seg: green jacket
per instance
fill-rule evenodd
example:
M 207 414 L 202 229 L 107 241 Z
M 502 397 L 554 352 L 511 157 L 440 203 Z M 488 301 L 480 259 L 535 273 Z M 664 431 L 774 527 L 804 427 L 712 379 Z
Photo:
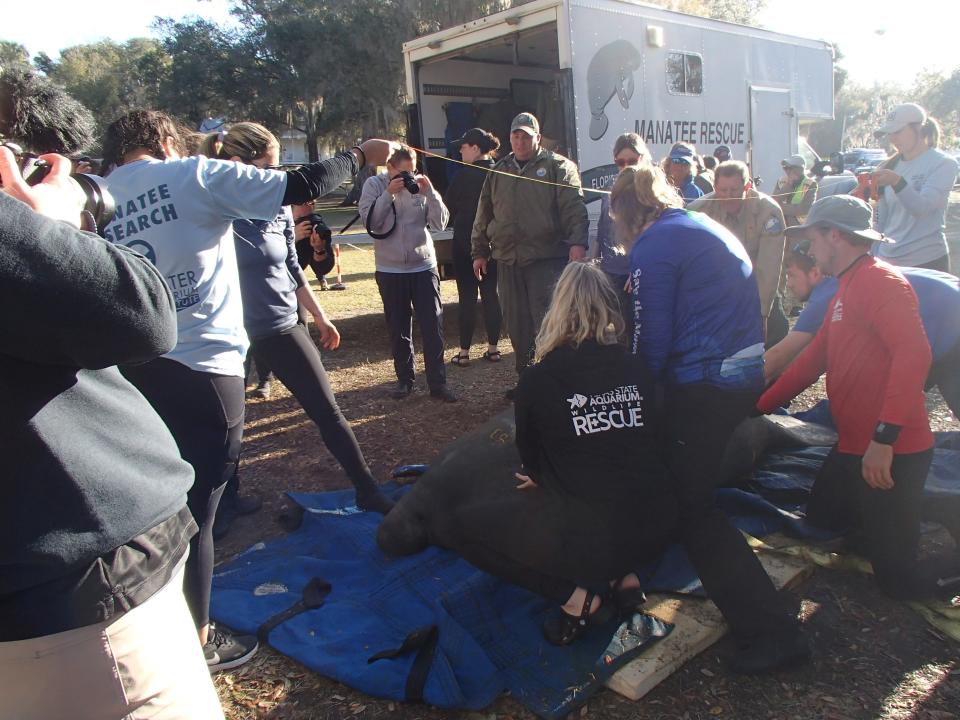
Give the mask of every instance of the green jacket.
M 567 257 L 571 245 L 587 246 L 588 219 L 577 167 L 571 160 L 541 148 L 536 156 L 529 161 L 521 171 L 512 153 L 498 162 L 493 169 L 519 178 L 491 172 L 484 182 L 472 231 L 472 259 L 492 257 L 499 262 L 522 265 L 549 258 Z M 558 183 L 560 187 L 544 183 Z

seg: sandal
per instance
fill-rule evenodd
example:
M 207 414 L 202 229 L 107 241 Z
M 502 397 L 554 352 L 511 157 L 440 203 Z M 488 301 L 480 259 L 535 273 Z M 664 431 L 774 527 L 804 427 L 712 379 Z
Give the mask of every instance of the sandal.
M 499 362 L 501 359 L 501 354 L 499 350 L 492 351 L 488 350 L 483 353 L 482 357 L 489 362 Z
M 450 363 L 456 366 L 461 367 L 466 367 L 470 365 L 470 361 L 469 356 L 465 356 L 457 354 L 450 359 Z
M 591 613 L 590 609 L 596 594 L 588 590 L 579 616 L 573 616 L 560 609 L 558 614 L 548 615 L 543 624 L 543 632 L 547 641 L 556 646 L 565 646 L 574 642 L 578 637 L 586 632 L 588 626 L 602 624 L 611 619 L 612 615 L 612 610 L 607 603 L 603 603 L 595 612 Z

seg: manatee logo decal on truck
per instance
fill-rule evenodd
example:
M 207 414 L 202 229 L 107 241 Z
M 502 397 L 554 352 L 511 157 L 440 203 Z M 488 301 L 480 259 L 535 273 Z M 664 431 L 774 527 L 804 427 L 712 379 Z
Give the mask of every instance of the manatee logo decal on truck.
M 635 90 L 634 73 L 641 65 L 641 54 L 630 42 L 620 39 L 600 48 L 590 61 L 587 71 L 587 84 L 590 108 L 592 117 L 589 129 L 590 140 L 598 140 L 603 137 L 609 127 L 609 119 L 604 111 L 606 106 L 616 94 L 623 109 L 628 109 L 630 100 Z

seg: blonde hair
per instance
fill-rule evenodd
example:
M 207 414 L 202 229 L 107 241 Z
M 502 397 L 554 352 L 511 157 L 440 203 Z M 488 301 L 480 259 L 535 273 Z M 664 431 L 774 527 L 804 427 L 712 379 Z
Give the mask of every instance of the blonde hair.
M 554 349 L 566 345 L 577 347 L 586 340 L 593 340 L 602 345 L 613 345 L 624 330 L 624 323 L 619 307 L 619 301 L 615 290 L 603 271 L 592 263 L 572 262 L 566 266 L 555 287 L 550 304 L 535 340 L 535 361 L 539 362 Z
M 646 224 L 657 219 L 666 208 L 683 208 L 683 200 L 677 191 L 669 182 L 661 167 L 642 165 L 623 169 L 617 178 L 612 189 L 610 203 L 610 215 L 614 222 L 618 250 L 627 255 Z
M 264 156 L 271 147 L 279 147 L 279 141 L 266 127 L 260 124 L 251 122 L 240 122 L 231 126 L 228 131 L 208 134 L 200 144 L 199 153 L 211 158 L 230 160 L 234 157 L 239 157 L 243 163 L 250 163 Z

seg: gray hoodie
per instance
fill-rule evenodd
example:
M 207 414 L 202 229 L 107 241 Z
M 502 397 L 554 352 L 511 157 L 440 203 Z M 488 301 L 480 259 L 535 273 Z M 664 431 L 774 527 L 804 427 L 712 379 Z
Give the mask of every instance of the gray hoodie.
M 394 222 L 391 204 L 396 208 L 396 227 L 388 237 L 374 241 L 376 271 L 394 273 L 414 273 L 435 268 L 437 264 L 433 242 L 429 229 L 443 230 L 449 221 L 449 212 L 440 195 L 432 188 L 426 193 L 421 192 L 413 195 L 403 188 L 394 198 L 387 190 L 389 175 L 385 173 L 366 179 L 359 203 L 359 211 L 362 219 L 374 233 L 386 233 Z

